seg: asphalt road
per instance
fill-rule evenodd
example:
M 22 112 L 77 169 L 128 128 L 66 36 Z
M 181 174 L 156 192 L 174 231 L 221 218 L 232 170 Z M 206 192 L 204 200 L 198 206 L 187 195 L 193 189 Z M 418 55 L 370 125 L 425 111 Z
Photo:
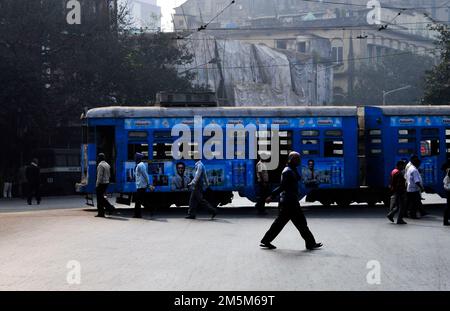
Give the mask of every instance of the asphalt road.
M 442 226 L 443 199 L 427 195 L 427 207 L 432 214 L 420 220 L 408 220 L 406 227 L 388 223 L 383 207 L 371 208 L 361 205 L 343 209 L 336 207 L 326 209 L 313 204 L 306 205 L 305 212 L 311 229 L 317 240 L 324 243 L 325 248 L 315 251 L 306 251 L 302 240 L 292 224 L 288 224 L 274 242 L 278 248 L 272 251 L 259 249 L 259 241 L 276 216 L 276 209 L 272 209 L 267 217 L 257 217 L 246 199 L 238 198 L 230 208 L 222 209 L 218 219 L 211 221 L 205 213 L 195 220 L 184 220 L 185 209 L 177 209 L 156 213 L 155 218 L 133 219 L 131 210 L 122 207 L 120 214 L 108 219 L 94 218 L 95 212 L 85 206 L 82 197 L 48 198 L 39 206 L 26 206 L 22 200 L 0 201 L 0 290 L 271 290 L 450 290 L 450 228 Z

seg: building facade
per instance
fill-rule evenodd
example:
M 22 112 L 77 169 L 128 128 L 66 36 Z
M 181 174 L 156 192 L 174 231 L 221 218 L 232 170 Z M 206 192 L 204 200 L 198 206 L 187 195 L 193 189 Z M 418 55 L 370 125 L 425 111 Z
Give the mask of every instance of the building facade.
M 249 0 L 240 1 L 238 5 L 232 5 L 214 20 L 213 17 L 228 5 L 230 1 L 189 0 L 176 9 L 174 20 L 175 31 L 192 31 L 205 24 L 209 23 L 204 31 L 216 37 L 253 43 L 263 43 L 272 48 L 316 55 L 323 59 L 319 62 L 334 68 L 333 90 L 334 102 L 344 102 L 352 96 L 355 83 L 354 72 L 363 64 L 379 61 L 384 56 L 388 54 L 402 56 L 405 52 L 420 55 L 430 55 L 437 33 L 427 27 L 438 20 L 448 21 L 448 7 L 450 1 L 435 0 L 431 6 L 429 1 L 404 1 L 400 0 L 382 1 L 379 11 L 367 7 L 367 1 L 346 1 L 344 5 L 309 1 L 287 0 L 270 1 L 262 0 L 255 1 Z
M 144 30 L 148 32 L 153 32 L 160 31 L 161 27 L 161 7 L 158 6 L 156 0 L 129 0 L 128 4 L 133 17 L 133 21 L 134 27 Z

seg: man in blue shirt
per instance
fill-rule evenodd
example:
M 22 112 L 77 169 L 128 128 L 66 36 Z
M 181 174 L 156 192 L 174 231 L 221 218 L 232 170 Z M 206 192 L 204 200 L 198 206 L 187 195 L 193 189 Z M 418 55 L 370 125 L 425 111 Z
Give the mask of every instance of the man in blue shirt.
M 188 186 L 192 188 L 191 196 L 190 197 L 188 215 L 186 219 L 196 219 L 196 210 L 199 205 L 207 208 L 212 215 L 211 218 L 213 220 L 217 213 L 216 209 L 203 197 L 203 193 L 205 189 L 209 187 L 206 170 L 200 159 L 195 165 L 195 174 L 193 179 Z
M 147 172 L 147 168 L 143 161 L 144 155 L 140 153 L 136 153 L 135 156 L 136 164 L 135 173 L 135 177 L 136 189 L 137 189 L 135 201 L 134 218 L 142 218 L 141 209 L 141 205 L 147 206 L 147 203 L 145 199 L 147 187 L 150 191 L 154 191 L 154 187 L 150 184 L 149 177 Z

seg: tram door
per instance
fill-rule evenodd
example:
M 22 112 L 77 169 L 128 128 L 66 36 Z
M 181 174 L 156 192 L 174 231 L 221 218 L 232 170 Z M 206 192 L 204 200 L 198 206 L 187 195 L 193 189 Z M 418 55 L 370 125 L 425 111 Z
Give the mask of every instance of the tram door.
M 420 156 L 422 160 L 421 169 L 424 184 L 428 186 L 438 185 L 438 178 L 440 175 L 439 169 L 440 170 L 438 163 L 440 152 L 440 133 L 439 128 L 422 128 L 420 131 Z
M 116 182 L 116 153 L 115 126 L 96 126 L 96 137 L 97 155 L 100 153 L 105 153 L 106 161 L 110 164 L 111 168 L 111 175 L 110 182 L 112 183 Z

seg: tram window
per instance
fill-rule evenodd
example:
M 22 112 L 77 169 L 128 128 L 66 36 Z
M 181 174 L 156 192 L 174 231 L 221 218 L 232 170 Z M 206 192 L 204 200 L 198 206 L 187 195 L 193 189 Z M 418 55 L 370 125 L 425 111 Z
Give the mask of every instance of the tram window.
M 416 130 L 414 129 L 402 129 L 398 131 L 398 134 L 401 136 L 415 136 L 416 134 Z
M 379 138 L 374 138 L 373 140 L 372 138 L 370 142 L 373 144 L 381 144 L 382 142 L 383 141 Z
M 325 131 L 325 135 L 328 136 L 338 136 L 336 137 L 342 136 L 342 131 L 340 130 L 327 130 L 329 131 Z
M 283 140 L 280 140 L 280 145 L 287 146 L 293 145 L 292 144 L 292 140 L 289 139 L 285 140 L 287 139 Z
M 319 142 L 319 140 L 313 139 L 303 139 L 302 142 L 303 145 L 317 145 Z
M 156 139 L 172 139 L 171 132 L 172 131 L 155 131 L 153 134 L 153 138 Z
M 425 129 L 421 129 L 421 135 L 426 136 L 439 136 L 439 129 L 437 128 L 423 128 Z
M 380 149 L 371 149 L 370 152 L 372 154 L 381 154 L 382 152 L 382 150 Z
M 401 155 L 411 155 L 415 153 L 416 152 L 412 149 L 404 148 L 400 148 L 402 149 L 398 149 L 398 154 Z
M 306 131 L 301 131 L 301 136 L 312 137 L 320 136 L 319 135 L 319 131 L 315 130 L 304 130 Z
M 420 152 L 422 157 L 439 155 L 439 140 L 435 139 L 433 140 L 422 140 L 420 146 Z
M 344 153 L 344 145 L 342 140 L 327 140 L 325 141 L 324 152 L 324 156 L 327 157 L 343 157 Z
M 382 133 L 383 132 L 379 129 L 372 129 L 374 130 L 370 130 L 369 133 L 370 136 L 380 136 Z
M 302 150 L 302 154 L 305 155 L 317 155 L 319 154 L 319 150 Z
M 172 143 L 162 142 L 158 142 L 153 144 L 153 159 L 158 160 L 168 160 L 173 158 L 172 155 Z
M 148 136 L 148 133 L 143 131 L 130 131 L 128 134 L 129 139 L 141 139 L 146 140 Z
M 135 160 L 135 154 L 137 153 L 141 153 L 145 156 L 144 157 L 148 158 L 148 153 L 149 155 L 148 148 L 148 144 L 129 144 L 128 147 L 128 160 L 133 161 Z
M 416 138 L 414 137 L 410 137 L 406 138 L 399 138 L 398 141 L 399 144 L 414 143 L 416 142 Z

